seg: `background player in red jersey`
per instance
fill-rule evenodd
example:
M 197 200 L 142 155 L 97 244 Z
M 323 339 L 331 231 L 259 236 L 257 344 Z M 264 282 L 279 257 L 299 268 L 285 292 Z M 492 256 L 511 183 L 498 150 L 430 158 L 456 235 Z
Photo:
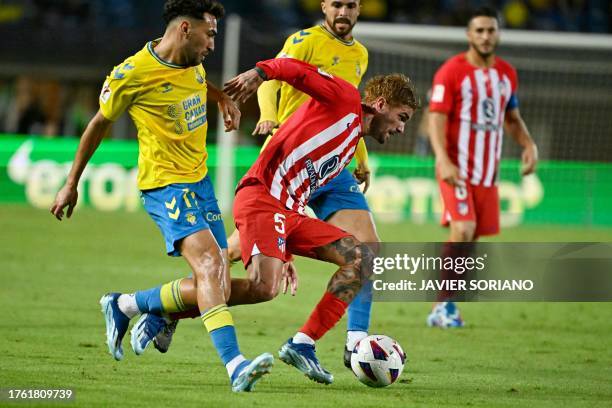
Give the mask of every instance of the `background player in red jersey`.
M 329 282 L 326 292 L 303 327 L 281 347 L 279 357 L 315 381 L 328 384 L 333 381 L 333 376 L 321 367 L 315 353 L 314 343 L 338 322 L 362 285 L 362 280 L 367 277 L 367 264 L 372 251 L 353 236 L 337 227 L 324 221 L 306 216 L 304 210 L 312 194 L 339 174 L 347 166 L 354 154 L 359 139 L 367 134 L 384 144 L 392 135 L 403 133 L 405 125 L 417 107 L 414 89 L 408 78 L 400 74 L 375 77 L 366 83 L 364 103 L 354 86 L 311 65 L 297 60 L 287 58 L 270 60 L 258 63 L 256 68 L 239 75 L 226 84 L 225 91 L 235 99 L 243 101 L 253 94 L 264 80 L 273 79 L 282 80 L 311 96 L 279 129 L 257 160 L 239 183 L 234 204 L 234 218 L 240 234 L 242 259 L 251 276 L 258 276 L 267 281 L 280 281 L 284 263 L 289 262 L 294 254 L 334 263 L 339 267 Z M 232 297 L 236 296 L 232 285 Z
M 468 51 L 450 58 L 439 68 L 434 77 L 429 108 L 429 125 L 431 144 L 436 156 L 436 173 L 444 206 L 442 223 L 450 226 L 449 242 L 445 245 L 444 256 L 464 256 L 472 245 L 453 245 L 453 243 L 470 243 L 485 235 L 496 235 L 499 231 L 499 218 L 500 212 L 497 185 L 504 127 L 522 148 L 522 175 L 534 173 L 537 161 L 537 149 L 519 112 L 517 95 L 518 80 L 516 71 L 510 64 L 494 54 L 499 41 L 498 17 L 496 11 L 485 6 L 474 11 L 469 18 L 467 27 Z M 449 327 L 462 327 L 463 322 L 455 305 L 450 300 L 452 293 L 443 290 L 439 295 L 438 300 L 427 320 L 430 326 Z M 442 279 L 456 279 L 454 272 L 442 270 Z

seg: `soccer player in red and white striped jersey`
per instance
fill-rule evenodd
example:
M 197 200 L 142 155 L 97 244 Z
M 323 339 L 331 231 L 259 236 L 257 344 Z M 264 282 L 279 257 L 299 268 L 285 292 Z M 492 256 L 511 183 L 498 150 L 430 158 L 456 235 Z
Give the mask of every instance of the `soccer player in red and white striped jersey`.
M 537 149 L 519 112 L 517 95 L 518 81 L 516 70 L 507 62 L 495 55 L 495 50 L 499 42 L 498 13 L 486 6 L 472 12 L 467 25 L 468 51 L 452 57 L 441 66 L 434 77 L 429 108 L 429 127 L 431 143 L 436 157 L 436 171 L 444 207 L 442 223 L 450 226 L 450 243 L 474 242 L 480 236 L 497 234 L 499 230 L 499 218 L 500 212 L 497 185 L 504 127 L 522 148 L 522 174 L 526 175 L 534 172 L 537 160 Z M 427 320 L 431 326 L 456 327 L 464 325 L 454 304 L 448 301 L 453 293 L 440 292 L 437 304 Z M 446 256 L 461 256 L 470 246 L 449 244 L 445 248 Z
M 327 183 L 347 166 L 354 154 L 357 143 L 362 136 L 369 135 L 384 144 L 392 135 L 403 133 L 405 125 L 417 107 L 414 89 L 408 78 L 400 74 L 373 77 L 366 85 L 364 102 L 354 86 L 309 64 L 291 59 L 274 59 L 258 63 L 257 67 L 238 76 L 226 84 L 225 91 L 235 99 L 246 100 L 264 80 L 273 79 L 285 81 L 311 97 L 283 124 L 238 185 L 234 206 L 234 218 L 239 231 L 243 263 L 249 270 L 249 276 L 257 276 L 263 281 L 280 283 L 284 264 L 292 259 L 292 253 L 337 264 L 339 268 L 332 277 L 322 298 L 303 327 L 281 347 L 279 355 L 282 360 L 296 367 L 314 381 L 328 383 L 333 382 L 333 376 L 321 367 L 314 351 L 314 343 L 338 322 L 361 287 L 361 283 L 367 273 L 362 266 L 368 264 L 372 251 L 347 232 L 324 221 L 304 215 L 304 209 L 312 193 Z M 237 290 L 246 292 L 239 298 L 245 299 L 258 287 L 250 288 L 250 280 L 244 279 L 244 287 L 232 284 L 232 297 Z M 260 301 L 262 297 L 250 295 Z

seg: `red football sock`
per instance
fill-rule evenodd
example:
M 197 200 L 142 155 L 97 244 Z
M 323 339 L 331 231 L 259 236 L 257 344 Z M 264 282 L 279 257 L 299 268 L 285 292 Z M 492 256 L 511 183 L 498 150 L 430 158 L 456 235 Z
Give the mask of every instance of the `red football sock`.
M 447 242 L 443 245 L 442 256 L 444 258 L 451 258 L 455 259 L 461 257 L 466 257 L 471 255 L 473 250 L 474 244 L 473 242 L 465 242 L 461 243 L 451 242 Z M 457 274 L 454 270 L 448 270 L 443 267 L 440 273 L 440 280 L 466 280 L 465 273 L 461 274 Z M 438 292 L 437 301 L 442 302 L 450 300 L 454 295 L 454 291 L 446 290 L 445 289 Z
M 342 317 L 348 305 L 348 304 L 335 296 L 328 292 L 325 293 L 311 314 L 308 320 L 299 331 L 309 336 L 314 340 L 318 340 L 338 322 Z

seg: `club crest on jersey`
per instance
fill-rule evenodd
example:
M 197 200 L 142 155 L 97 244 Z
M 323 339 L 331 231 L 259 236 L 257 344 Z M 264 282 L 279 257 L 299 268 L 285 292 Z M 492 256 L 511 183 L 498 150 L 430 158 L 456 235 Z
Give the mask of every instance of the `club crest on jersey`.
M 465 202 L 459 202 L 457 205 L 458 213 L 463 216 L 467 215 L 468 213 L 469 207 L 467 203 Z
M 362 73 L 360 64 L 359 63 L 358 61 L 356 64 L 356 75 L 359 77 L 361 77 L 361 73 Z
M 327 160 L 320 166 L 318 175 L 319 179 L 323 179 L 327 176 L 335 171 L 340 161 L 340 159 L 339 155 L 335 155 Z
M 204 77 L 200 74 L 199 70 L 196 69 L 195 76 L 198 83 L 203 84 L 204 82 Z
M 286 247 L 286 242 L 284 238 L 282 237 L 278 237 L 277 242 L 278 247 L 281 252 L 284 253 L 285 253 Z
M 340 57 L 336 56 L 335 55 L 332 59 L 332 66 L 338 65 L 340 61 Z

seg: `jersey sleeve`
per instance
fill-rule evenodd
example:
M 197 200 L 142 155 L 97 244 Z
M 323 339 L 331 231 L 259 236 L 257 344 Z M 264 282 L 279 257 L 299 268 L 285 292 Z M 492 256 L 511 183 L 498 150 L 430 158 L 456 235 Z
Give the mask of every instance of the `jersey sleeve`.
M 518 75 L 514 67 L 509 64 L 507 70 L 511 85 L 511 95 L 509 99 L 506 107 L 506 111 L 510 111 L 519 107 L 519 103 L 517 94 L 518 90 Z
M 268 121 L 272 121 L 278 123 L 277 94 L 277 93 L 280 88 L 280 82 L 276 80 L 271 80 L 263 83 L 259 88 L 257 92 L 258 103 L 260 110 L 260 117 L 259 122 Z
M 354 86 L 340 78 L 335 77 L 324 71 L 314 66 L 301 61 L 289 58 L 279 58 L 270 60 L 258 62 L 256 66 L 263 70 L 269 79 L 277 79 L 286 82 L 295 88 L 305 93 L 322 104 L 351 103 L 360 100 L 360 95 L 358 90 Z
M 432 85 L 430 102 L 429 105 L 429 111 L 448 114 L 452 109 L 454 86 L 454 77 L 452 69 L 450 69 L 449 64 L 445 64 L 435 74 Z
M 136 68 L 130 60 L 126 60 L 125 62 L 115 67 L 111 73 L 107 77 L 100 94 L 99 101 L 101 113 L 108 119 L 115 122 L 119 117 L 132 103 L 137 93 L 139 87 L 136 80 L 135 69 Z
M 357 162 L 359 164 L 367 168 L 369 167 L 368 164 L 368 154 L 365 142 L 363 138 L 360 138 L 360 139 L 357 146 L 355 151 L 355 155 L 354 155 Z

